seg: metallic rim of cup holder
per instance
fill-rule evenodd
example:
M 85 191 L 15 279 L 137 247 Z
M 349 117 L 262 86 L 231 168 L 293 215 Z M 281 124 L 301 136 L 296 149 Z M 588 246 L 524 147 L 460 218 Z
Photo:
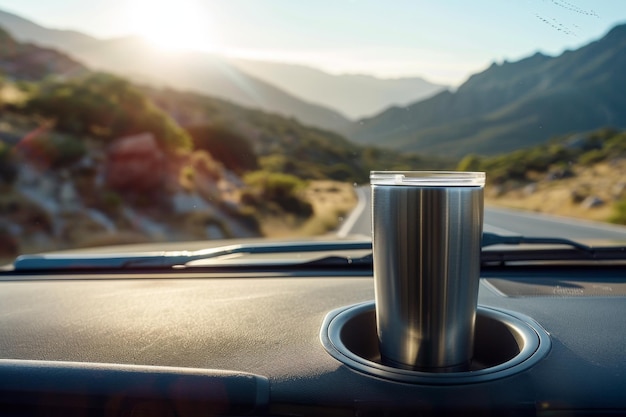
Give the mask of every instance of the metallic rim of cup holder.
M 473 383 L 489 381 L 513 375 L 530 368 L 542 359 L 550 350 L 551 344 L 549 335 L 540 325 L 529 317 L 518 313 L 480 306 L 477 310 L 477 314 L 497 321 L 514 330 L 518 336 L 522 338 L 523 344 L 519 353 L 502 363 L 481 369 L 463 372 L 436 373 L 391 367 L 359 356 L 346 347 L 341 338 L 341 332 L 346 323 L 358 316 L 365 313 L 371 313 L 375 308 L 375 303 L 371 301 L 341 308 L 332 311 L 325 317 L 320 333 L 320 338 L 324 347 L 331 356 L 353 369 L 374 376 L 397 382 L 440 385 Z

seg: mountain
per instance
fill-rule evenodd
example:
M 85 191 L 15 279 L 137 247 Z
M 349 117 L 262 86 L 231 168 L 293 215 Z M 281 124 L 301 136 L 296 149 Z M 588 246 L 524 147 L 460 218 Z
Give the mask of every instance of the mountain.
M 541 143 L 556 135 L 591 130 L 606 126 L 626 127 L 626 95 L 621 91 L 626 81 L 626 25 L 618 25 L 601 39 L 574 51 L 567 51 L 557 57 L 550 57 L 539 53 L 516 62 L 493 63 L 487 70 L 472 76 L 455 92 L 445 91 L 423 101 L 404 107 L 394 107 L 374 117 L 361 120 L 347 136 L 360 143 L 385 145 L 392 148 L 453 156 L 475 153 L 487 155 L 503 153 Z
M 230 59 L 230 63 L 245 72 L 265 81 L 279 86 L 286 91 L 311 102 L 325 105 L 337 110 L 354 119 L 374 115 L 394 105 L 404 105 L 427 98 L 446 88 L 446 86 L 431 83 L 419 77 L 391 79 L 383 79 L 365 75 L 354 74 L 334 75 L 306 66 L 264 61 L 237 59 Z
M 69 47 L 89 46 L 97 42 L 97 39 L 76 31 L 66 30 L 48 29 L 16 15 L 0 10 L 0 25 L 10 32 L 16 40 L 24 42 L 32 42 L 47 46 L 54 47 L 61 45 L 66 45 Z
M 64 54 L 60 53 L 53 49 L 43 48 L 30 44 L 23 44 L 15 41 L 7 32 L 0 28 L 0 69 L 4 75 L 17 80 L 38 80 L 50 75 L 74 76 L 87 72 L 86 67 Z
M 234 67 L 224 59 L 216 55 L 190 52 L 172 53 L 158 50 L 139 38 L 128 37 L 106 40 L 101 40 L 73 31 L 48 29 L 15 15 L 0 11 L 0 25 L 10 32 L 15 39 L 61 50 L 94 69 L 103 70 L 126 76 L 141 82 L 149 82 L 180 89 L 191 90 L 230 100 L 238 104 L 294 117 L 303 123 L 337 131 L 345 129 L 350 123 L 346 116 L 322 106 L 309 103 L 285 92 L 279 88 L 251 76 Z

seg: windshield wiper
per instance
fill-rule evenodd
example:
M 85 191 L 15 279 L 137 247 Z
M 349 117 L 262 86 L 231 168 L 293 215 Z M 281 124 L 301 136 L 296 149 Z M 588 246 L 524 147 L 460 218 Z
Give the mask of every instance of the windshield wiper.
M 505 245 L 521 245 L 525 244 L 536 245 L 564 245 L 584 251 L 593 250 L 590 246 L 568 239 L 548 237 L 527 237 L 520 235 L 501 235 L 493 233 L 483 233 L 482 238 L 482 247 L 504 244 Z
M 619 260 L 626 261 L 626 246 L 596 247 L 589 246 L 569 239 L 546 237 L 526 237 L 519 235 L 501 235 L 493 233 L 482 233 L 482 248 L 500 245 L 519 246 L 515 249 L 505 248 L 481 250 L 481 265 L 496 264 L 503 264 L 507 262 L 540 261 L 602 261 Z M 371 253 L 365 256 L 358 258 L 334 256 L 314 260 L 306 263 L 311 266 L 335 266 L 348 265 L 361 266 L 373 262 Z M 533 246 L 541 246 L 539 249 Z
M 505 236 L 489 233 L 483 233 L 482 247 L 498 245 L 515 245 L 519 246 L 526 245 L 533 246 L 538 245 L 545 246 L 540 248 L 526 248 L 522 250 L 500 249 L 481 251 L 481 264 L 486 264 L 529 261 L 600 261 L 619 260 L 626 261 L 626 246 L 605 246 L 595 247 L 587 245 L 568 239 L 559 238 L 527 237 L 517 235 Z M 561 246 L 561 248 L 555 248 L 554 245 Z
M 371 241 L 319 241 L 306 243 L 294 242 L 242 244 L 224 246 L 196 251 L 178 251 L 144 252 L 113 254 L 59 254 L 25 255 L 19 256 L 14 262 L 14 271 L 89 270 L 147 269 L 156 268 L 164 269 L 194 267 L 281 266 L 366 266 L 372 264 Z M 520 246 L 516 249 L 490 248 L 481 252 L 481 260 L 482 264 L 501 263 L 515 261 L 622 260 L 626 260 L 626 246 L 604 247 L 592 247 L 568 239 L 524 237 L 516 235 L 506 236 L 490 233 L 483 233 L 482 248 L 499 245 Z M 364 256 L 344 255 L 350 251 L 370 251 Z M 261 258 L 253 262 L 243 256 L 256 255 Z M 291 254 L 286 257 L 277 257 L 276 254 Z M 312 254 L 313 256 L 296 256 L 296 254 Z M 541 244 L 541 248 L 531 248 Z
M 100 269 L 104 270 L 125 269 L 156 268 L 167 268 L 182 267 L 194 261 L 203 261 L 240 254 L 246 254 L 257 255 L 264 254 L 326 252 L 338 252 L 352 250 L 371 250 L 371 241 L 334 241 L 333 242 L 279 243 L 263 243 L 230 245 L 195 251 L 177 251 L 143 252 L 113 254 L 57 254 L 23 255 L 17 257 L 13 264 L 14 271 L 71 270 L 84 270 Z M 219 262 L 214 262 L 211 266 L 220 266 Z M 295 263 L 288 261 L 279 263 L 284 264 Z

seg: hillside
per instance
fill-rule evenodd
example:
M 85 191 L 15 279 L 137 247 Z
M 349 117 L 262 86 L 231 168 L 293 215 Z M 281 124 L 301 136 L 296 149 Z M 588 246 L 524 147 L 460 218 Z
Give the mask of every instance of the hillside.
M 6 76 L 0 79 L 0 258 L 10 258 L 20 253 L 75 247 L 148 241 L 198 240 L 257 236 L 323 233 L 333 229 L 354 204 L 352 182 L 366 181 L 370 169 L 420 169 L 449 168 L 450 160 L 426 158 L 356 145 L 335 133 L 305 126 L 294 119 L 245 108 L 226 101 L 197 94 L 137 85 L 115 75 L 93 72 L 56 51 L 17 42 L 5 33 L 0 40 L 5 47 L 0 53 L 0 69 Z M 40 66 L 40 56 L 47 57 L 48 65 Z
M 478 170 L 487 172 L 486 203 L 552 214 L 626 224 L 626 132 L 609 129 L 602 129 L 588 133 L 568 135 L 553 139 L 546 144 L 540 145 L 493 157 L 481 157 L 474 155 L 469 155 L 462 160 L 458 166 L 459 170 Z
M 108 74 L 89 74 L 66 81 L 62 78 L 19 84 L 5 79 L 1 91 L 19 91 L 11 101 L 7 94 L 0 106 L 0 258 L 14 256 L 18 253 L 74 247 L 156 240 L 188 240 L 259 235 L 258 222 L 252 213 L 245 213 L 241 204 L 229 197 L 234 189 L 243 189 L 243 182 L 205 151 L 195 150 L 189 135 L 131 84 Z
M 269 171 L 288 173 L 302 178 L 315 179 L 330 179 L 353 182 L 368 182 L 369 170 L 394 169 L 445 169 L 454 165 L 454 159 L 439 157 L 423 157 L 414 153 L 402 153 L 378 147 L 358 145 L 335 133 L 302 125 L 297 120 L 242 107 L 223 100 L 194 93 L 144 87 L 144 91 L 158 107 L 170 115 L 182 126 L 192 129 L 204 127 L 232 132 L 244 138 L 252 146 L 262 168 Z
M 73 31 L 63 31 L 46 28 L 12 14 L 0 10 L 0 26 L 5 28 L 16 39 L 23 42 L 29 42 L 63 51 L 93 69 L 111 72 L 142 82 L 150 81 L 155 85 L 193 91 L 223 98 L 241 105 L 294 117 L 306 124 L 338 131 L 344 130 L 351 122 L 340 113 L 320 105 L 310 103 L 287 93 L 274 85 L 251 76 L 233 66 L 224 59 L 216 55 L 201 53 L 185 52 L 175 53 L 158 50 L 140 38 L 131 37 L 103 40 L 95 38 Z
M 611 30 L 604 38 L 574 51 L 568 51 L 557 57 L 549 57 L 539 53 L 516 62 L 495 63 L 488 69 L 471 77 L 456 92 L 445 91 L 429 99 L 401 108 L 394 108 L 374 117 L 362 120 L 348 136 L 360 143 L 384 145 L 396 149 L 460 156 L 471 152 L 487 155 L 503 153 L 545 142 L 552 136 L 595 129 L 606 126 L 626 127 L 626 97 L 618 86 L 626 85 L 626 25 L 620 25 Z

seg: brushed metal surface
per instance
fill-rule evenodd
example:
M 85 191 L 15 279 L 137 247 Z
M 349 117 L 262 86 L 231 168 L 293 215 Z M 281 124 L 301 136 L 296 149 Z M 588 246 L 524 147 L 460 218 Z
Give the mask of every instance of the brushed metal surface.
M 372 221 L 377 329 L 382 355 L 389 363 L 414 368 L 439 369 L 443 371 L 461 370 L 471 362 L 480 268 L 480 248 L 483 220 L 483 188 L 479 186 L 424 187 L 416 186 L 372 185 L 373 217 Z

